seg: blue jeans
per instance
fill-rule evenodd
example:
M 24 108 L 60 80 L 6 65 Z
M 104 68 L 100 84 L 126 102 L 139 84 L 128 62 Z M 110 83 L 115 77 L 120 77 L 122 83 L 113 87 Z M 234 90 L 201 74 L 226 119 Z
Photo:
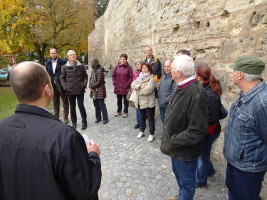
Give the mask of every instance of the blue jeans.
M 166 111 L 168 109 L 164 107 L 159 107 L 160 111 L 160 115 L 162 123 L 164 123 Z
M 137 124 L 141 124 L 140 123 L 139 111 L 137 107 L 136 110 L 136 118 Z
M 195 174 L 197 163 L 197 159 L 192 161 L 187 162 L 178 160 L 174 158 L 172 158 L 172 168 L 176 178 L 179 188 L 179 190 L 178 195 L 181 200 L 192 200 L 194 196 L 195 192 Z
M 220 133 L 210 134 L 208 133 L 204 139 L 202 150 L 201 154 L 198 159 L 196 177 L 196 183 L 206 185 L 207 183 L 208 176 L 214 175 L 215 173 L 214 167 L 213 166 L 210 160 L 210 155 L 212 147 L 213 144 L 218 137 L 219 137 Z
M 225 182 L 228 189 L 228 200 L 260 200 L 260 199 L 259 195 L 261 190 L 263 178 L 264 178 L 265 171 L 259 172 L 248 172 L 242 171 L 231 165 L 231 164 L 227 163 L 226 176 L 226 182 Z

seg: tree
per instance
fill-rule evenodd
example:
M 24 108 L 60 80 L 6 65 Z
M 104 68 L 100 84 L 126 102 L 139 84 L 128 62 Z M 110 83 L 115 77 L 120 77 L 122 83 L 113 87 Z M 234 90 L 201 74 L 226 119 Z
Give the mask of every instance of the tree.
M 99 17 L 103 15 L 108 4 L 109 0 L 94 0 L 96 5 L 96 12 L 94 13 L 95 17 L 99 18 Z

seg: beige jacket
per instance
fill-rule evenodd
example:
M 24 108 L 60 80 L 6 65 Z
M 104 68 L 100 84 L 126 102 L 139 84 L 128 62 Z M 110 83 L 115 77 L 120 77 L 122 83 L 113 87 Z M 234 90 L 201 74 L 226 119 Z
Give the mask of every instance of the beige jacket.
M 155 83 L 156 85 L 155 79 L 152 74 L 151 76 L 146 77 L 142 82 L 139 76 L 135 81 L 132 82 L 131 87 L 132 89 L 136 91 L 135 100 L 134 99 L 135 106 L 137 109 L 139 104 L 141 110 L 142 109 L 151 108 L 155 107 L 156 102 L 155 93 Z M 140 89 L 141 86 L 147 86 L 143 89 Z

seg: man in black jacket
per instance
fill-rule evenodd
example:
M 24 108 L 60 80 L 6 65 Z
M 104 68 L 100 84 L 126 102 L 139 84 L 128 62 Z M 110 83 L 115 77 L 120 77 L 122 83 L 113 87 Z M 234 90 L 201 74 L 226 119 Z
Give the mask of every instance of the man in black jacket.
M 83 138 L 74 128 L 63 123 L 48 111 L 47 109 L 53 97 L 53 88 L 46 70 L 40 65 L 34 62 L 24 62 L 14 67 L 11 73 L 11 86 L 20 104 L 16 108 L 15 114 L 0 121 L 0 199 L 19 200 L 34 200 L 38 199 L 61 200 L 71 199 L 84 200 L 94 200 L 98 199 L 98 191 L 100 187 L 101 179 L 100 149 L 96 143 L 90 139 L 86 144 Z
M 60 80 L 61 68 L 65 63 L 66 65 L 66 61 L 58 57 L 57 51 L 55 48 L 51 48 L 50 51 L 50 55 L 51 59 L 46 62 L 46 69 L 50 77 L 54 92 L 53 103 L 54 111 L 54 115 L 58 118 L 59 118 L 60 104 L 60 96 L 61 98 L 63 103 L 64 113 L 64 123 L 68 124 L 69 122 L 68 118 L 69 110 L 69 104 L 67 96 L 62 87 L 61 84 Z
M 195 175 L 198 158 L 201 152 L 202 143 L 208 130 L 208 108 L 206 92 L 203 87 L 195 78 L 195 66 L 192 58 L 186 55 L 180 55 L 182 56 L 177 56 L 171 66 L 172 79 L 177 83 L 178 87 L 169 105 L 165 118 L 163 129 L 162 141 L 160 149 L 165 154 L 170 156 L 172 160 L 172 167 L 179 186 L 179 195 L 168 199 L 176 200 L 180 199 L 182 200 L 186 199 L 187 200 L 193 199 L 195 191 Z

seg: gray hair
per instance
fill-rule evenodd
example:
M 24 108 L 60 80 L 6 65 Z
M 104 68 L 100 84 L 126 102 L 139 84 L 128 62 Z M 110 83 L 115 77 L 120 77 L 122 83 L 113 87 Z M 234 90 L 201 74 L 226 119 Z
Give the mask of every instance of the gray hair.
M 244 77 L 244 79 L 247 81 L 252 82 L 253 81 L 258 80 L 262 77 L 261 73 L 260 75 L 256 75 L 245 73 L 243 71 Z M 241 72 L 237 70 L 235 70 L 238 72 Z
M 174 71 L 182 71 L 183 76 L 185 77 L 189 77 L 195 74 L 195 66 L 192 57 L 191 57 L 187 55 L 182 55 L 180 56 L 174 56 L 174 60 L 172 64 L 174 67 Z
M 143 61 L 140 59 L 136 59 L 135 61 L 135 65 L 138 63 L 140 63 L 140 65 Z
M 75 54 L 77 53 L 73 50 L 69 50 L 67 53 L 67 55 L 68 57 L 70 53 L 75 53 Z

